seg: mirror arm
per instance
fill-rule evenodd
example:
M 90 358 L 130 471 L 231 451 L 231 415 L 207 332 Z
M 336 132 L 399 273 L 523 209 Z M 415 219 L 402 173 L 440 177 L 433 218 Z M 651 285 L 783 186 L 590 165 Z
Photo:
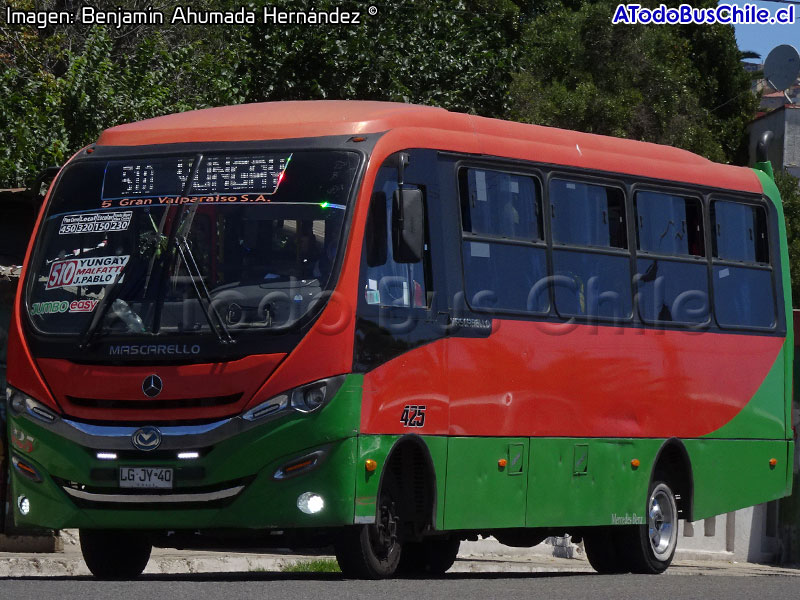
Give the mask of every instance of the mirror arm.
M 398 189 L 400 194 L 401 200 L 399 204 L 399 211 L 398 220 L 402 227 L 404 221 L 403 208 L 403 204 L 402 200 L 404 180 L 405 170 L 409 163 L 409 154 L 405 152 L 399 152 L 397 161 L 398 179 Z

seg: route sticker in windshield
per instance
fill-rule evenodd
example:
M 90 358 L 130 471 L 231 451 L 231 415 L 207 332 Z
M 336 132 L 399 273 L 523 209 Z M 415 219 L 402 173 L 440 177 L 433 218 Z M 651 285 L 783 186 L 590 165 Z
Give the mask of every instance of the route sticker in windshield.
M 118 276 L 128 262 L 129 255 L 117 256 L 72 259 L 54 262 L 51 266 L 46 289 L 48 290 L 72 286 L 105 285 L 115 282 Z
M 129 228 L 132 216 L 132 211 L 123 211 L 119 212 L 112 212 L 88 214 L 83 214 L 67 215 L 63 217 L 58 231 L 59 235 L 72 234 L 114 232 L 125 231 Z
M 31 316 L 63 313 L 67 312 L 72 313 L 86 313 L 94 311 L 94 310 L 99 301 L 94 299 L 82 299 L 70 301 L 60 301 L 38 302 L 31 305 L 30 312 Z

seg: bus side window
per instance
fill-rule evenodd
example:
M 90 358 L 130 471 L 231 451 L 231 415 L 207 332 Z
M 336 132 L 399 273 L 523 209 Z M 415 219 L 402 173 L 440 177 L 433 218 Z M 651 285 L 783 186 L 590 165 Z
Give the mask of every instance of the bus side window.
M 503 310 L 517 312 L 548 313 L 550 305 L 547 283 L 546 249 L 543 230 L 541 185 L 538 179 L 527 175 L 476 168 L 462 168 L 459 173 L 460 181 L 463 235 L 462 250 L 467 298 L 472 309 L 486 311 Z
M 553 253 L 554 285 L 556 310 L 562 317 L 589 316 L 617 319 L 628 319 L 632 314 L 632 290 L 626 228 L 624 193 L 617 187 L 558 179 L 552 179 L 549 187 L 554 248 Z
M 706 260 L 701 202 L 699 198 L 678 196 L 660 192 L 637 191 L 634 198 L 638 247 L 636 284 L 639 314 L 644 322 L 673 322 L 691 324 L 704 324 L 710 319 L 710 302 L 708 288 L 708 268 Z
M 367 276 L 364 286 L 364 292 L 367 303 L 373 305 L 424 308 L 428 306 L 428 293 L 425 272 L 428 262 L 425 258 L 417 263 L 397 263 L 393 258 L 391 229 L 393 209 L 392 202 L 393 193 L 397 188 L 397 168 L 385 166 L 379 170 L 373 190 L 365 235 L 366 270 Z
M 725 200 L 715 200 L 711 206 L 713 263 L 714 308 L 718 323 L 724 327 L 751 327 L 767 328 L 775 325 L 775 299 L 772 270 L 769 265 L 769 248 L 765 207 Z

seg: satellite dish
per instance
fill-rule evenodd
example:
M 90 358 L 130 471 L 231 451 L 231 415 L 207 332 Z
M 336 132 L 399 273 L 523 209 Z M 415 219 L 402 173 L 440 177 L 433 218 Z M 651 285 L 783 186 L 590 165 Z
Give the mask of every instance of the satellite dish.
M 763 72 L 765 80 L 774 88 L 779 91 L 784 91 L 793 85 L 800 73 L 800 55 L 794 47 L 787 44 L 776 46 L 769 54 L 764 64 Z

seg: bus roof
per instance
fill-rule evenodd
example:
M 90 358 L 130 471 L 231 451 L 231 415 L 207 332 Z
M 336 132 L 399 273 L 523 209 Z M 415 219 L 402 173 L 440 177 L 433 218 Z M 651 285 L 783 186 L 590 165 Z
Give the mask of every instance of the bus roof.
M 448 111 L 441 108 L 398 103 L 365 101 L 288 101 L 250 104 L 206 109 L 174 114 L 109 128 L 102 133 L 96 144 L 106 146 L 128 146 L 196 142 L 237 141 L 371 134 L 406 128 L 437 130 L 437 143 L 447 139 L 447 132 L 463 135 L 472 133 L 481 153 L 491 155 L 682 182 L 693 183 L 714 187 L 761 193 L 760 183 L 751 169 L 719 164 L 685 150 L 663 145 L 481 117 Z M 459 150 L 455 147 L 442 147 L 446 150 Z

